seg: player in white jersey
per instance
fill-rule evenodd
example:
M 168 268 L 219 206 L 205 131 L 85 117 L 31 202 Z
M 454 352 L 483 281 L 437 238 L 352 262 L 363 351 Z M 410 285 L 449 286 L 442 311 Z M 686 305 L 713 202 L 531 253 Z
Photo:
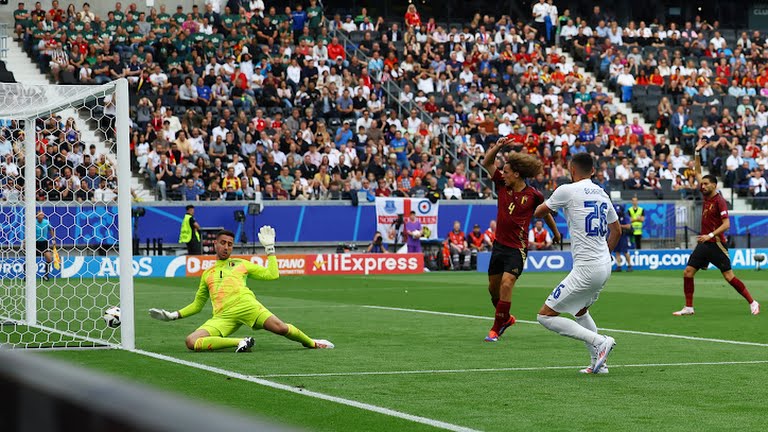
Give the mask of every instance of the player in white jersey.
M 538 314 L 538 321 L 546 328 L 562 335 L 583 341 L 590 352 L 591 364 L 581 373 L 607 373 L 606 359 L 615 344 L 613 337 L 598 334 L 596 324 L 587 310 L 596 300 L 611 274 L 612 262 L 611 254 L 621 235 L 620 223 L 610 199 L 602 189 L 591 181 L 594 170 L 592 157 L 585 152 L 573 156 L 569 169 L 574 183 L 559 186 L 546 202 L 536 207 L 535 216 L 540 217 L 563 208 L 572 241 L 573 268 L 566 278 L 556 287 L 547 299 Z M 575 321 L 558 315 L 567 313 L 575 316 Z

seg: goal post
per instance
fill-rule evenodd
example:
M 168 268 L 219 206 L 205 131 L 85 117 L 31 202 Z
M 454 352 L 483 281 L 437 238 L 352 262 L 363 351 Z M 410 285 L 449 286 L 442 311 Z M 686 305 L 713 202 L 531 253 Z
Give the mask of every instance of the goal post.
M 16 348 L 69 348 L 108 347 L 135 348 L 134 319 L 131 165 L 128 80 L 120 79 L 107 84 L 96 86 L 33 85 L 0 82 L 0 255 L 0 346 Z M 111 329 L 101 317 L 110 306 L 120 306 L 121 326 Z M 116 271 L 102 272 L 105 265 Z

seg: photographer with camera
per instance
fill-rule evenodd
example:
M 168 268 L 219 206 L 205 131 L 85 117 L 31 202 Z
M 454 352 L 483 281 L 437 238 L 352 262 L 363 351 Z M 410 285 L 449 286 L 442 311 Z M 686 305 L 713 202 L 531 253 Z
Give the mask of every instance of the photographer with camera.
M 374 236 L 373 240 L 366 250 L 366 253 L 384 253 L 385 251 L 383 244 L 383 238 L 380 232 L 376 232 Z

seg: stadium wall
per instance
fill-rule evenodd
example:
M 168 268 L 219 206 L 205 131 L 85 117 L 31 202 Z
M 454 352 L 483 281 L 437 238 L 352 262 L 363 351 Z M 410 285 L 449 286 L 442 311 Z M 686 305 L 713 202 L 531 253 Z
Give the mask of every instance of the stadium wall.
M 247 214 L 247 203 L 223 205 L 198 202 L 195 217 L 202 227 L 228 229 L 251 240 L 261 225 L 272 225 L 278 233 L 278 244 L 302 242 L 362 242 L 367 244 L 373 237 L 376 228 L 374 204 L 365 203 L 357 206 L 338 203 L 323 203 L 265 202 L 260 214 L 256 216 L 247 216 L 244 223 L 235 222 L 234 212 L 240 210 Z M 98 205 L 87 206 L 59 204 L 55 206 L 40 206 L 51 222 L 60 244 L 65 246 L 108 245 L 117 243 L 117 207 Z M 187 202 L 160 205 L 136 204 L 146 210 L 145 215 L 135 220 L 135 234 L 142 243 L 147 239 L 161 239 L 165 245 L 178 243 L 179 229 Z M 495 201 L 462 202 L 440 201 L 438 220 L 438 238 L 443 239 L 451 229 L 454 221 L 459 221 L 466 233 L 476 223 L 486 230 L 490 220 L 495 219 L 497 210 Z M 674 238 L 677 228 L 674 202 L 641 202 L 646 213 L 645 238 Z M 23 206 L 2 206 L 0 210 L 0 243 L 20 246 L 23 236 Z M 752 224 L 753 234 L 768 235 L 768 226 L 763 218 L 739 214 L 732 222 L 734 229 L 744 229 Z M 557 215 L 556 220 L 559 229 L 565 239 L 569 239 L 567 226 L 562 215 Z M 740 222 L 741 217 L 749 218 Z

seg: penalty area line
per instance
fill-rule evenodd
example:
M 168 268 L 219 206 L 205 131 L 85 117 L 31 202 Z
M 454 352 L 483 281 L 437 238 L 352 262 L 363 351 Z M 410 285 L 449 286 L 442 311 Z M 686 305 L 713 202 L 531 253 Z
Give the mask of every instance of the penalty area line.
M 679 339 L 697 341 L 738 345 L 764 347 L 768 347 L 768 343 L 761 343 L 710 338 L 691 336 L 639 331 L 605 328 L 599 327 L 600 331 L 638 335 Z M 493 320 L 493 317 L 481 316 L 465 314 L 435 311 L 415 309 L 392 307 L 369 305 L 364 305 L 363 308 L 384 310 L 416 313 L 473 319 L 488 320 Z M 538 321 L 522 320 L 516 320 L 516 323 L 532 324 L 539 325 Z
M 392 375 L 441 374 L 484 373 L 559 370 L 578 370 L 584 367 L 583 365 L 578 366 L 554 366 L 532 367 L 488 368 L 464 369 L 412 370 L 396 371 L 372 371 L 350 372 L 312 373 L 280 374 L 259 375 L 258 378 L 280 378 L 303 377 L 340 377 Z M 752 361 L 703 362 L 665 363 L 635 364 L 627 364 L 623 365 L 611 364 L 609 368 L 655 368 L 668 367 L 701 366 L 740 365 L 767 364 L 768 360 L 756 360 Z
M 165 361 L 222 375 L 232 378 L 250 382 L 266 387 L 348 406 L 422 424 L 441 429 L 457 432 L 479 432 L 477 430 L 441 421 L 402 412 L 387 408 L 304 389 L 271 381 L 257 377 L 243 374 L 228 370 L 152 352 L 140 350 L 131 350 L 130 352 Z

